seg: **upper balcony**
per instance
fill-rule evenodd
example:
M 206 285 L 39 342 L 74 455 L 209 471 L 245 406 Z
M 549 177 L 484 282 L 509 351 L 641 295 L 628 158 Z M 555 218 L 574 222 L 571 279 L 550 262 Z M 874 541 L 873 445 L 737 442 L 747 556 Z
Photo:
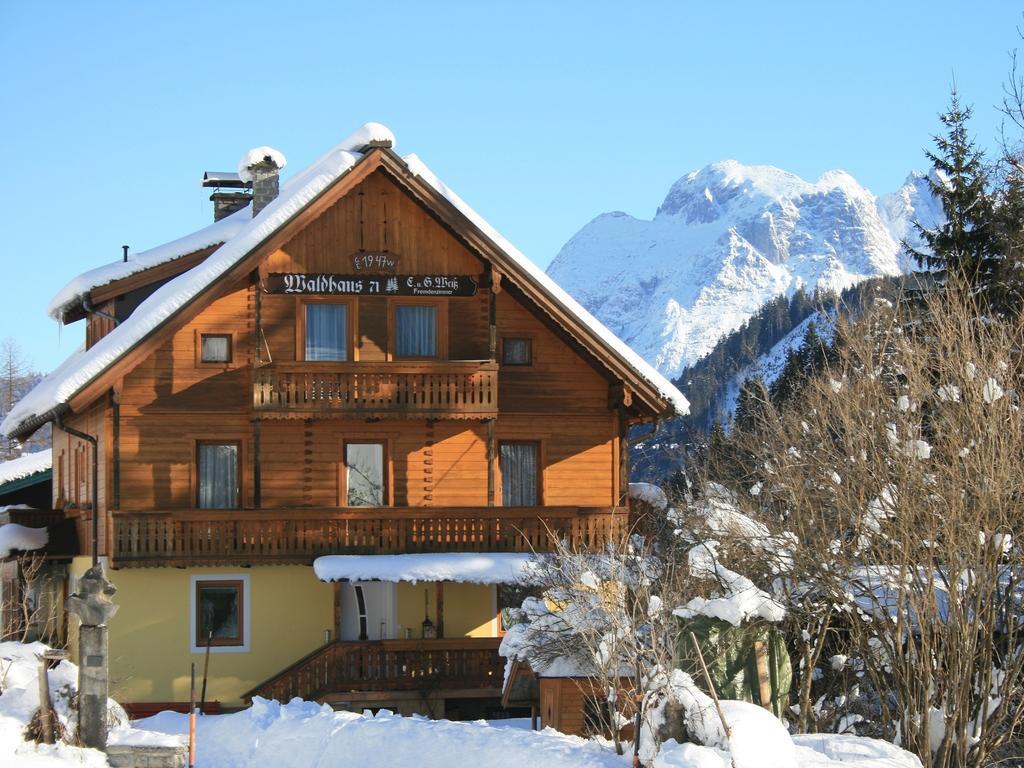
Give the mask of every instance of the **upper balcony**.
M 254 372 L 253 407 L 257 412 L 282 414 L 322 413 L 369 415 L 386 418 L 421 417 L 446 418 L 487 418 L 496 416 L 498 404 L 498 364 L 488 361 L 403 361 L 383 363 L 352 362 L 348 363 L 276 363 L 259 368 Z
M 285 564 L 310 564 L 319 556 L 335 554 L 387 554 L 443 552 L 552 552 L 563 539 L 580 548 L 597 549 L 623 533 L 630 522 L 627 508 L 535 507 L 458 507 L 366 508 L 307 508 L 259 510 L 190 510 L 131 512 L 113 511 L 110 532 L 113 567 Z

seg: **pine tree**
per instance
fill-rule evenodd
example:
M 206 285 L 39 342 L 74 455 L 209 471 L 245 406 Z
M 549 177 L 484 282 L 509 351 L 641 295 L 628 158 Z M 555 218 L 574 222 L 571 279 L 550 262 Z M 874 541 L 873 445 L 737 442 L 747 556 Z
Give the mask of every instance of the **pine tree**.
M 914 225 L 928 249 L 918 252 L 904 241 L 904 247 L 917 261 L 919 265 L 936 271 L 941 279 L 952 272 L 975 288 L 988 288 L 996 278 L 999 259 L 998 239 L 993 222 L 993 206 L 983 154 L 969 137 L 967 123 L 971 115 L 971 108 L 961 106 L 955 87 L 952 91 L 949 110 L 939 116 L 946 133 L 934 137 L 935 151 L 925 152 L 935 171 L 928 179 L 929 190 L 940 200 L 945 216 L 945 222 L 930 230 L 915 221 Z

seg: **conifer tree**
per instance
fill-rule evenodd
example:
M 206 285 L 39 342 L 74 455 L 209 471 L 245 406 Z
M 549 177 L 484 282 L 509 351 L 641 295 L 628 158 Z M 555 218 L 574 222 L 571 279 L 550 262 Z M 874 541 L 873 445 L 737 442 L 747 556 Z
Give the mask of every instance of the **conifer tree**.
M 935 270 L 942 280 L 951 270 L 976 288 L 988 288 L 996 278 L 1000 256 L 998 239 L 993 222 L 993 206 L 983 153 L 976 148 L 968 133 L 967 124 L 971 114 L 971 108 L 961 106 L 955 87 L 952 92 L 948 111 L 939 116 L 946 133 L 934 137 L 935 151 L 925 152 L 935 171 L 928 179 L 929 188 L 942 205 L 946 220 L 931 230 L 916 222 L 914 226 L 928 248 L 920 252 L 904 242 L 905 249 L 914 256 L 920 266 Z

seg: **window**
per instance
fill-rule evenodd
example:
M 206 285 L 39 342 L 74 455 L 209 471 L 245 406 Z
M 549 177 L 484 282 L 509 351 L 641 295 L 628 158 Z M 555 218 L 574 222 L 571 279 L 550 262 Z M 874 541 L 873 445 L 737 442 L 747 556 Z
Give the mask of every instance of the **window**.
M 396 305 L 395 310 L 395 356 L 428 358 L 437 356 L 437 305 Z
M 226 334 L 201 334 L 201 342 L 200 361 L 203 363 L 230 363 L 232 356 L 231 337 Z
M 387 504 L 384 445 L 378 442 L 346 442 L 345 447 L 345 471 L 346 505 L 356 507 L 372 507 L 383 506 Z
M 230 509 L 239 507 L 239 490 L 238 475 L 240 447 L 238 443 L 199 443 L 197 450 L 197 506 L 202 509 Z
M 535 442 L 501 442 L 499 448 L 499 458 L 502 488 L 502 505 L 507 506 L 536 506 L 539 502 L 539 445 Z
M 235 650 L 246 650 L 248 645 L 248 623 L 246 614 L 248 586 L 246 577 L 240 577 L 211 579 L 192 577 L 193 629 L 192 652 L 207 648 L 231 647 Z
M 305 361 L 345 361 L 349 360 L 348 349 L 349 325 L 348 304 L 342 303 L 310 303 L 305 305 Z
M 532 340 L 528 338 L 504 338 L 502 346 L 502 363 L 505 365 L 532 365 Z

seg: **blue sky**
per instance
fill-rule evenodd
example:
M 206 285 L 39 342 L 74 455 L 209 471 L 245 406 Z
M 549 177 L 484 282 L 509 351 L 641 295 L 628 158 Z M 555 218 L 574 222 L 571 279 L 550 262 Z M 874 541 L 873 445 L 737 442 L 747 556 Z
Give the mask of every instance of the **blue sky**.
M 416 152 L 454 189 L 533 259 L 545 267 L 568 238 L 598 213 L 614 209 L 649 218 L 675 178 L 724 157 L 776 165 L 808 178 L 842 167 L 879 195 L 898 187 L 910 169 L 924 167 L 923 153 L 955 77 L 964 101 L 975 106 L 974 132 L 982 145 L 994 146 L 1000 120 L 996 110 L 1022 10 L 1007 2 L 681 2 L 349 3 L 345 2 L 61 3 L 7 1 L 0 6 L 0 147 L 0 215 L 8 250 L 2 255 L 5 308 L 0 337 L 15 337 L 37 369 L 50 370 L 82 341 L 82 323 L 59 330 L 43 311 L 51 296 L 73 275 L 120 257 L 121 243 L 140 251 L 198 228 L 211 220 L 211 203 L 198 182 L 203 170 L 232 170 L 245 149 L 266 143 L 284 151 L 294 172 L 364 121 L 377 119 L 396 131 L 399 152 Z

